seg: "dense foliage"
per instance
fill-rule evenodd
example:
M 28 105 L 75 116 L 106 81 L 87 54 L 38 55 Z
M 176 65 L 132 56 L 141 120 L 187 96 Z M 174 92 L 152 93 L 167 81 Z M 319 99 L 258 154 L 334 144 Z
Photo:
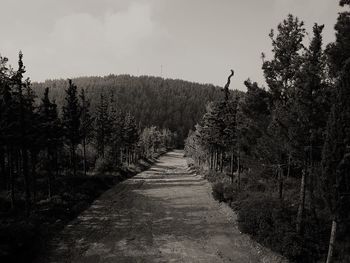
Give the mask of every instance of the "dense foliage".
M 212 85 L 194 83 L 181 80 L 165 79 L 157 77 L 143 76 L 137 77 L 126 75 L 110 75 L 103 77 L 86 77 L 74 78 L 73 81 L 78 87 L 83 87 L 86 93 L 86 97 L 90 100 L 92 112 L 98 106 L 100 98 L 100 94 L 114 94 L 114 99 L 113 103 L 117 109 L 126 112 L 130 112 L 134 117 L 138 128 L 144 128 L 148 126 L 156 126 L 160 128 L 165 128 L 177 133 L 177 144 L 182 147 L 184 139 L 187 135 L 189 130 L 193 128 L 196 123 L 204 113 L 206 104 L 210 101 L 216 100 L 220 97 L 222 92 L 219 88 Z M 33 83 L 33 88 L 40 97 L 43 93 L 46 87 L 50 87 L 50 91 L 51 97 L 55 99 L 59 107 L 64 104 L 65 93 L 64 92 L 68 85 L 67 81 L 62 80 L 48 80 L 42 83 Z
M 252 234 L 257 240 L 298 262 L 314 262 L 323 257 L 329 262 L 335 258 L 340 262 L 348 262 L 350 249 L 349 230 L 350 184 L 349 175 L 350 163 L 349 159 L 350 137 L 350 65 L 349 40 L 350 12 L 341 12 L 336 25 L 336 41 L 328 45 L 325 51 L 322 46 L 322 33 L 324 26 L 315 24 L 313 28 L 313 35 L 308 46 L 304 46 L 306 33 L 303 22 L 294 16 L 290 15 L 278 25 L 276 33 L 273 29 L 269 35 L 272 42 L 272 56 L 269 60 L 264 54 L 262 67 L 268 88 L 264 89 L 248 79 L 245 83 L 248 92 L 224 97 L 210 104 L 195 130 L 190 132 L 185 144 L 186 155 L 192 157 L 198 167 L 209 170 L 208 175 L 213 184 L 213 194 L 218 200 L 229 202 L 234 208 L 239 210 L 239 221 L 242 231 Z M 340 5 L 348 5 L 348 1 L 342 1 Z M 230 183 L 235 187 L 227 187 Z
M 7 58 L 0 56 L 0 228 L 3 233 L 13 233 L 9 236 L 0 240 L 0 259 L 8 262 L 12 260 L 16 262 L 24 260 L 26 254 L 21 252 L 30 247 L 35 236 L 34 232 L 47 224 L 69 220 L 80 212 L 102 192 L 124 178 L 149 166 L 149 160 L 176 146 L 178 139 L 177 134 L 166 128 L 150 127 L 142 128 L 136 121 L 132 113 L 117 104 L 112 89 L 110 94 L 99 90 L 99 101 L 94 101 L 95 107 L 91 106 L 91 101 L 85 88 L 78 87 L 72 80 L 66 81 L 68 85 L 62 91 L 63 100 L 57 105 L 56 98 L 52 96 L 50 86 L 44 89 L 40 98 L 36 97 L 29 79 L 24 79 L 25 69 L 23 62 L 23 55 L 20 51 L 17 70 L 13 70 L 8 64 Z M 10 237 L 24 244 L 18 248 L 16 242 L 7 242 Z M 17 229 L 28 229 L 28 235 L 22 235 Z M 15 251 L 24 258 L 10 258 L 16 255 Z M 76 180 L 80 181 L 80 185 L 73 184 Z M 101 175 L 103 179 L 93 179 Z

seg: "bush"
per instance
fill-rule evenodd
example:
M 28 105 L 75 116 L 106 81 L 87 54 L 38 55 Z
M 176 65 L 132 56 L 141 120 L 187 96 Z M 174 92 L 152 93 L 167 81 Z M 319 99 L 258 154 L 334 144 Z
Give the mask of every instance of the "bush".
M 301 237 L 294 231 L 295 226 L 293 218 L 295 217 L 295 211 L 287 207 L 279 200 L 261 195 L 257 195 L 242 202 L 242 206 L 238 214 L 238 226 L 242 232 L 252 235 L 254 239 L 293 260 L 297 260 L 299 263 L 302 256 L 303 246 Z
M 222 182 L 216 182 L 218 183 L 214 183 L 212 187 L 212 192 L 214 199 L 220 202 L 224 201 L 224 183 Z
M 233 201 L 234 198 L 236 194 L 236 186 L 232 184 L 226 184 L 224 187 L 223 198 L 224 196 L 224 201 L 226 202 L 231 201 L 229 202 Z
M 97 173 L 101 173 L 110 172 L 114 170 L 114 166 L 113 161 L 107 158 L 103 158 L 101 157 L 97 159 L 95 165 L 95 170 Z
M 220 202 L 225 202 L 232 201 L 235 196 L 236 192 L 235 190 L 235 186 L 229 183 L 221 182 L 214 183 L 212 187 L 212 192 L 214 199 Z
M 273 199 L 262 194 L 249 195 L 245 200 L 240 203 L 241 208 L 238 213 L 238 225 L 241 231 L 251 235 L 254 239 L 273 250 L 282 254 L 291 260 L 297 262 L 315 262 L 326 253 L 328 239 L 330 228 L 325 220 L 319 218 L 316 220 L 308 210 L 305 210 L 304 225 L 304 230 L 302 236 L 295 232 L 296 222 L 296 208 L 289 206 L 277 199 Z

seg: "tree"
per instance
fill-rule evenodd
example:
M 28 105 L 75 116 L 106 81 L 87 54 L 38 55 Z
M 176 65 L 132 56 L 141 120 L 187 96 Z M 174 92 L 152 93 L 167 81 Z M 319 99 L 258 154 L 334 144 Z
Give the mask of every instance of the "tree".
M 13 114 L 15 111 L 15 103 L 14 99 L 12 95 L 12 90 L 13 82 L 12 80 L 13 72 L 9 72 L 9 69 L 7 65 L 8 59 L 5 57 L 0 57 L 0 129 L 1 167 L 1 171 L 3 174 L 5 184 L 7 189 L 10 189 L 11 207 L 14 208 L 15 204 L 15 181 L 13 169 L 13 160 L 14 144 L 16 140 L 14 132 L 15 115 Z
M 283 190 L 283 166 L 287 166 L 288 171 L 290 168 L 290 163 L 288 160 L 291 153 L 291 148 L 290 144 L 292 139 L 288 129 L 288 121 L 291 119 L 288 110 L 291 104 L 291 99 L 293 95 L 295 87 L 296 77 L 300 69 L 302 62 L 302 57 L 300 53 L 304 48 L 302 41 L 305 35 L 304 23 L 290 14 L 283 22 L 278 25 L 278 34 L 274 37 L 274 31 L 271 29 L 270 37 L 272 41 L 272 45 L 273 59 L 269 61 L 264 61 L 262 66 L 265 78 L 272 96 L 272 100 L 273 104 L 271 112 L 271 121 L 268 130 L 270 135 L 279 140 L 271 140 L 270 142 L 275 146 L 270 148 L 274 150 L 274 162 L 278 176 L 278 188 L 279 196 L 282 200 Z
M 127 113 L 125 117 L 124 123 L 123 136 L 123 140 L 125 144 L 126 148 L 126 152 L 127 162 L 129 164 L 134 162 L 134 160 L 133 155 L 134 157 L 136 143 L 138 142 L 139 136 L 137 127 L 135 119 L 130 113 Z
M 303 215 L 304 211 L 306 186 L 309 181 L 309 189 L 312 196 L 313 194 L 313 188 L 312 186 L 314 166 L 314 162 L 320 162 L 321 158 L 321 148 L 323 144 L 323 134 L 326 124 L 328 108 L 326 96 L 328 87 L 325 81 L 325 61 L 322 48 L 322 31 L 324 26 L 315 24 L 313 28 L 313 32 L 314 36 L 310 43 L 310 45 L 303 56 L 303 63 L 300 70 L 297 74 L 296 84 L 294 94 L 291 101 L 289 126 L 289 137 L 292 138 L 291 143 L 292 156 L 295 164 L 299 166 L 302 170 L 299 207 L 297 221 L 297 232 L 301 233 Z
M 62 121 L 66 139 L 68 143 L 70 148 L 70 152 L 71 168 L 75 177 L 77 169 L 76 164 L 76 149 L 81 140 L 80 131 L 80 124 L 81 126 L 80 120 L 81 110 L 77 94 L 77 86 L 69 79 L 68 81 L 69 85 L 66 91 L 65 103 L 63 107 L 63 119 Z
M 349 103 L 350 97 L 350 63 L 345 64 L 337 84 L 337 95 L 331 111 L 327 125 L 326 138 L 323 148 L 322 163 L 322 182 L 324 193 L 332 218 L 332 226 L 327 262 L 331 262 L 336 235 L 337 227 L 342 218 L 342 207 L 348 207 L 350 203 L 350 199 L 341 195 L 346 192 L 350 192 L 350 182 L 345 178 L 349 175 L 345 172 L 344 168 L 348 163 L 348 154 L 350 142 L 350 107 Z
M 28 216 L 30 212 L 31 200 L 30 182 L 29 167 L 29 160 L 28 155 L 29 147 L 32 137 L 32 132 L 33 130 L 31 126 L 32 122 L 31 123 L 33 112 L 33 100 L 30 96 L 26 97 L 24 93 L 26 89 L 29 96 L 30 94 L 30 83 L 29 79 L 23 81 L 23 76 L 26 71 L 23 62 L 23 56 L 22 52 L 19 52 L 18 69 L 12 77 L 14 88 L 13 94 L 16 106 L 15 110 L 16 120 L 14 124 L 16 128 L 13 131 L 17 139 L 16 147 L 18 151 L 17 160 L 16 160 L 19 164 L 20 169 L 16 172 L 22 172 L 25 186 L 25 205 L 26 215 Z
M 259 159 L 258 149 L 257 149 L 259 140 L 266 132 L 270 120 L 271 108 L 272 101 L 271 100 L 271 94 L 263 88 L 259 87 L 256 82 L 252 82 L 248 79 L 244 83 L 247 88 L 247 92 L 242 100 L 241 106 L 243 117 L 242 119 L 245 120 L 245 124 L 243 126 L 244 141 L 242 141 L 242 147 L 246 155 L 254 159 Z
M 45 169 L 47 173 L 48 185 L 48 197 L 51 198 L 52 194 L 52 187 L 53 175 L 52 171 L 54 167 L 56 171 L 56 177 L 58 172 L 58 149 L 61 144 L 62 134 L 61 122 L 58 116 L 57 107 L 55 103 L 50 101 L 49 94 L 49 88 L 46 88 L 43 98 L 41 99 L 41 103 L 39 107 L 39 113 L 41 134 L 40 139 L 42 145 L 46 152 L 45 157 Z
M 350 192 L 350 187 L 348 177 L 349 158 L 348 154 L 350 142 L 350 104 L 349 106 L 350 94 L 350 38 L 348 33 L 350 29 L 350 12 L 340 12 L 335 26 L 336 34 L 336 38 L 335 42 L 328 45 L 326 51 L 329 61 L 330 73 L 335 79 L 335 94 L 331 112 L 328 119 L 325 142 L 323 147 L 322 160 L 322 183 L 328 206 L 331 212 L 332 224 L 327 259 L 327 263 L 333 261 L 333 252 L 335 245 L 338 225 L 344 218 L 344 212 L 348 210 L 350 203 L 349 196 L 344 194 Z M 350 5 L 349 0 L 340 0 L 340 6 Z
M 98 155 L 103 158 L 105 157 L 105 153 L 106 147 L 111 137 L 111 127 L 112 123 L 111 123 L 108 109 L 109 107 L 108 103 L 103 94 L 100 94 L 100 101 L 98 106 L 97 107 L 95 128 L 96 136 L 95 136 Z
M 209 155 L 209 167 L 213 170 L 217 170 L 219 166 L 219 151 L 223 149 L 224 145 L 222 139 L 224 134 L 225 124 L 223 118 L 224 115 L 222 111 L 225 103 L 216 102 L 208 105 L 207 107 L 207 111 L 204 115 L 201 123 L 197 127 L 199 134 L 200 134 L 201 142 L 205 147 L 208 151 Z
M 336 34 L 336 38 L 335 42 L 331 43 L 327 46 L 326 52 L 328 56 L 329 61 L 330 71 L 333 77 L 337 77 L 346 63 L 348 63 L 350 56 L 350 39 L 349 35 L 350 27 L 350 12 L 346 11 L 344 12 L 340 12 L 335 25 Z M 341 0 L 339 5 L 343 6 L 350 5 L 349 0 Z
M 300 53 L 304 48 L 302 41 L 304 40 L 305 32 L 304 23 L 297 18 L 290 14 L 283 22 L 278 25 L 278 33 L 275 38 L 275 33 L 272 29 L 270 35 L 273 47 L 272 51 L 273 55 L 273 59 L 269 61 L 264 61 L 262 67 L 266 81 L 272 94 L 274 101 L 278 102 L 281 101 L 285 102 L 290 95 L 293 85 L 294 87 L 295 76 L 298 71 L 302 61 Z M 265 58 L 264 53 L 262 58 Z
M 81 89 L 80 98 L 80 106 L 81 110 L 80 121 L 81 125 L 80 126 L 80 134 L 83 146 L 83 166 L 84 174 L 86 177 L 87 170 L 87 166 L 86 147 L 87 141 L 92 137 L 94 119 L 91 114 L 90 111 L 90 102 L 86 97 L 85 93 L 85 89 Z

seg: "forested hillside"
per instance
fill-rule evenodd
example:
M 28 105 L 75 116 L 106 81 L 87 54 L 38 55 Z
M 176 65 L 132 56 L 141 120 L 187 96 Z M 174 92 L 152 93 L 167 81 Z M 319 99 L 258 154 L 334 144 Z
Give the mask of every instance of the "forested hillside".
M 77 246 L 93 259 L 106 260 L 111 255 L 110 244 L 121 254 L 127 251 L 138 256 L 145 256 L 144 249 L 153 254 L 140 260 L 160 261 L 158 255 L 173 260 L 170 253 L 177 253 L 180 259 L 197 250 L 205 253 L 193 256 L 188 262 L 194 259 L 210 261 L 212 253 L 225 263 L 241 259 L 233 257 L 243 253 L 226 249 L 234 243 L 244 250 L 248 250 L 240 240 L 244 237 L 253 248 L 252 241 L 240 232 L 249 234 L 253 239 L 294 262 L 350 262 L 350 0 L 340 0 L 340 10 L 335 27 L 335 41 L 324 45 L 324 25 L 314 24 L 311 32 L 307 32 L 304 22 L 290 13 L 268 36 L 271 42 L 271 55 L 262 54 L 261 69 L 265 79 L 265 87 L 249 79 L 245 80 L 246 92 L 228 89 L 235 72 L 232 70 L 223 89 L 213 85 L 149 76 L 111 75 L 52 80 L 33 84 L 26 74 L 25 56 L 20 50 L 17 63 L 0 54 L 0 262 L 31 262 L 41 253 L 48 251 L 45 246 L 62 229 L 86 209 L 107 190 L 140 172 L 149 169 L 141 176 L 114 188 L 114 194 L 104 196 L 104 203 L 94 205 L 102 214 L 92 214 L 97 223 L 88 225 L 89 218 L 80 223 L 88 228 L 86 235 L 94 248 L 107 255 L 92 254 L 72 225 L 73 241 L 67 246 L 59 242 L 60 248 L 70 246 L 73 251 Z M 220 206 L 208 199 L 206 179 L 211 182 L 213 197 L 220 202 L 226 202 L 237 214 L 237 224 L 240 230 L 231 231 L 233 212 L 226 206 Z M 180 150 L 169 153 L 151 169 L 159 156 L 176 148 L 184 148 L 184 156 Z M 111 237 L 106 248 L 101 245 L 106 233 Z M 224 258 L 222 252 L 233 252 L 231 257 Z M 128 238 L 116 240 L 124 234 L 128 234 Z M 260 249 L 256 251 L 262 258 L 264 253 Z M 230 234 L 241 235 L 237 240 Z M 169 243 L 163 238 L 166 233 Z M 167 249 L 175 244 L 175 249 Z
M 90 87 L 89 97 L 86 87 L 79 87 L 71 80 L 61 81 L 62 87 L 51 83 L 54 88 L 47 87 L 43 89 L 37 88 L 37 93 L 33 88 L 29 78 L 24 78 L 26 71 L 22 52 L 19 52 L 17 68 L 13 69 L 6 57 L 0 57 L 0 261 L 9 262 L 23 262 L 34 259 L 37 251 L 47 238 L 88 207 L 90 203 L 102 193 L 117 183 L 149 167 L 159 155 L 179 145 L 179 137 L 176 131 L 152 125 L 142 111 L 132 111 L 131 104 L 133 99 L 140 104 L 145 103 L 154 109 L 152 101 L 159 100 L 156 94 L 146 95 L 147 89 L 131 98 L 131 93 L 112 92 L 113 87 L 102 89 Z M 143 119 L 143 126 L 135 120 L 133 112 L 138 113 Z M 170 112 L 163 108 L 170 120 L 175 122 Z M 182 117 L 179 116 L 177 125 L 181 125 Z M 219 91 L 213 88 L 211 92 L 215 93 Z M 134 108 L 140 110 L 141 105 Z M 181 92 L 174 89 L 173 93 Z M 41 241 L 33 242 L 34 238 Z M 137 89 L 133 88 L 136 95 Z M 186 129 L 185 124 L 181 128 Z
M 138 127 L 142 128 L 153 125 L 163 128 L 167 128 L 177 133 L 179 146 L 183 145 L 183 140 L 187 135 L 189 130 L 193 128 L 205 111 L 206 104 L 210 101 L 216 100 L 223 95 L 219 88 L 209 84 L 200 84 L 181 80 L 167 79 L 146 76 L 136 77 L 128 75 L 110 75 L 103 77 L 86 77 L 74 78 L 73 81 L 79 88 L 84 88 L 86 92 L 86 96 L 91 102 L 91 108 L 93 112 L 99 101 L 100 94 L 104 94 L 108 99 L 113 96 L 115 107 L 124 112 L 129 112 L 135 117 Z M 33 83 L 33 90 L 41 97 L 46 87 L 50 87 L 50 97 L 54 98 L 59 108 L 63 103 L 65 95 L 64 91 L 69 83 L 65 80 L 48 80 L 43 83 Z
M 236 96 L 227 96 L 210 104 L 195 130 L 189 134 L 185 144 L 186 154 L 195 160 L 194 165 L 213 182 L 213 195 L 220 201 L 228 202 L 238 213 L 238 222 L 241 230 L 251 235 L 260 242 L 283 254 L 294 262 L 349 262 L 350 258 L 350 182 L 349 178 L 350 164 L 350 45 L 349 37 L 350 13 L 346 11 L 340 13 L 335 27 L 337 40 L 323 48 L 323 25 L 314 24 L 309 43 L 305 45 L 307 33 L 303 22 L 291 14 L 277 26 L 277 31 L 272 30 L 270 34 L 272 45 L 272 57 L 268 58 L 263 54 L 262 68 L 267 85 L 266 89 L 249 80 L 245 82 L 247 93 Z M 350 1 L 340 1 L 341 6 L 349 7 Z

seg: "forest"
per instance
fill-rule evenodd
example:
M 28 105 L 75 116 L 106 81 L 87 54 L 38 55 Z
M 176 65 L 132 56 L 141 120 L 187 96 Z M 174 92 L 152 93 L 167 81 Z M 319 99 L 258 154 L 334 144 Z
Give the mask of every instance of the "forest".
M 261 54 L 265 87 L 248 78 L 244 83 L 246 91 L 229 89 L 231 78 L 235 77 L 232 69 L 224 89 L 211 84 L 202 84 L 182 80 L 148 76 L 116 75 L 81 77 L 33 82 L 26 77 L 25 56 L 20 50 L 16 67 L 12 67 L 7 57 L 0 55 L 0 262 L 32 262 L 50 239 L 84 211 L 101 195 L 118 184 L 151 167 L 161 155 L 173 149 L 183 148 L 189 166 L 211 183 L 213 198 L 235 210 L 239 230 L 261 244 L 282 255 L 292 262 L 350 262 L 350 41 L 350 11 L 350 0 L 340 0 L 341 11 L 335 25 L 335 41 L 325 45 L 323 41 L 324 25 L 315 23 L 311 32 L 307 32 L 303 21 L 290 14 L 270 32 L 271 55 Z M 176 171 L 175 166 L 161 169 Z
M 226 96 L 208 105 L 206 112 L 196 126 L 188 135 L 185 145 L 186 155 L 195 160 L 192 164 L 212 182 L 213 194 L 217 200 L 228 203 L 238 214 L 238 224 L 242 232 L 250 234 L 257 241 L 284 255 L 293 262 L 350 262 L 350 223 L 350 132 L 350 12 L 344 11 L 339 13 L 335 27 L 336 40 L 323 48 L 322 34 L 324 25 L 315 24 L 307 42 L 304 22 L 291 14 L 277 26 L 277 30 L 271 30 L 272 57 L 262 54 L 262 67 L 267 89 L 248 79 L 245 83 L 248 92 L 232 94 L 225 86 Z M 345 8 L 350 2 L 342 0 L 339 4 Z
M 86 96 L 90 101 L 91 111 L 94 111 L 98 104 L 100 94 L 113 94 L 115 107 L 126 112 L 130 112 L 134 117 L 138 128 L 143 128 L 154 125 L 162 129 L 166 128 L 177 134 L 177 145 L 183 148 L 184 139 L 192 128 L 205 112 L 205 107 L 208 102 L 221 98 L 222 92 L 220 88 L 210 84 L 201 84 L 175 79 L 164 79 L 159 77 L 143 76 L 138 77 L 127 75 L 110 75 L 103 77 L 83 77 L 71 79 L 79 87 L 84 87 Z M 54 98 L 60 109 L 63 104 L 65 95 L 64 92 L 68 85 L 68 81 L 62 80 L 48 80 L 42 83 L 33 83 L 32 88 L 39 97 L 43 95 L 46 87 L 50 87 L 50 97 Z
M 161 127 L 153 125 L 142 126 L 130 110 L 118 103 L 123 100 L 112 88 L 107 92 L 97 89 L 88 95 L 86 87 L 79 87 L 71 79 L 64 81 L 66 85 L 59 90 L 46 87 L 36 92 L 29 78 L 23 79 L 26 71 L 23 61 L 23 54 L 19 52 L 18 67 L 15 71 L 9 64 L 7 57 L 0 57 L 0 207 L 0 257 L 9 262 L 21 262 L 34 256 L 41 244 L 54 233 L 89 206 L 92 201 L 113 185 L 149 167 L 154 161 L 156 157 L 179 144 L 179 135 L 160 122 Z M 185 130 L 187 124 L 178 123 Z M 32 242 L 41 238 L 43 242 Z M 112 76 L 112 81 L 118 78 Z M 57 94 L 51 94 L 53 89 Z

